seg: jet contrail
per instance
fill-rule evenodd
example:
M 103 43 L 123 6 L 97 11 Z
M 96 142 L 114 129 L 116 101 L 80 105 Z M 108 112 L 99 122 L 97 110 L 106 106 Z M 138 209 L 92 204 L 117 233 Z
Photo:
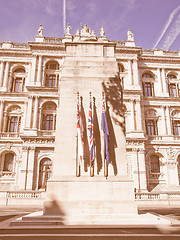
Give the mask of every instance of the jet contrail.
M 66 32 L 66 0 L 64 0 L 63 3 L 63 17 L 64 31 L 64 35 Z
M 175 15 L 180 8 L 180 4 L 170 15 L 168 21 L 167 21 L 163 30 L 160 36 L 153 49 L 157 48 L 155 47 L 157 46 L 164 35 L 166 31 L 171 23 Z

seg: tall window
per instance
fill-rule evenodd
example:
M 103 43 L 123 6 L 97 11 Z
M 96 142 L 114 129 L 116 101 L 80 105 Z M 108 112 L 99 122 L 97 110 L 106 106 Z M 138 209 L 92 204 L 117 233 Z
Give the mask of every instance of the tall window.
M 43 130 L 54 130 L 54 119 L 53 114 L 47 114 L 49 115 L 44 115 L 43 124 Z
M 173 129 L 174 135 L 180 136 L 180 119 L 179 121 L 177 120 L 178 121 L 173 121 Z
M 22 109 L 17 105 L 14 105 L 10 107 L 7 110 L 6 117 L 6 121 L 3 123 L 5 124 L 4 128 L 6 132 L 17 133 L 19 133 L 20 132 L 21 120 Z
M 56 87 L 58 86 L 59 76 L 59 66 L 58 62 L 54 61 L 51 61 L 47 63 L 46 66 L 46 73 L 45 75 L 46 77 L 45 80 L 46 78 L 45 83 L 45 87 Z
M 44 160 L 41 160 L 40 164 L 39 179 L 39 188 L 46 188 L 47 182 L 47 180 L 51 177 L 52 173 L 52 163 L 50 159 L 46 158 L 42 159 Z
M 56 105 L 54 102 L 46 102 L 42 107 L 42 120 L 41 129 L 44 130 L 51 131 L 55 130 L 56 126 L 56 110 L 57 106 Z
M 13 170 L 14 156 L 14 154 L 12 153 L 6 153 L 4 158 L 4 162 L 3 171 L 5 171 L 12 172 Z
M 151 172 L 154 173 L 160 173 L 160 165 L 159 156 L 155 155 L 151 155 L 150 159 L 151 163 Z
M 46 78 L 46 85 L 45 83 L 46 87 L 56 87 L 56 82 L 57 78 L 56 80 L 56 75 L 47 75 Z
M 157 121 L 155 120 L 146 120 L 146 129 L 147 135 L 151 136 L 152 135 L 157 135 Z
M 20 68 L 16 69 L 13 73 L 12 84 L 11 91 L 14 92 L 23 92 L 24 88 L 25 76 L 25 70 L 23 68 Z
M 169 95 L 172 97 L 176 97 L 177 95 L 177 88 L 175 83 L 170 83 L 169 86 Z
M 154 94 L 154 84 L 151 82 L 144 82 L 143 85 L 143 95 L 146 96 L 153 96 Z
M 17 116 L 12 116 L 8 117 L 7 132 L 19 132 L 20 128 L 21 121 L 21 117 Z

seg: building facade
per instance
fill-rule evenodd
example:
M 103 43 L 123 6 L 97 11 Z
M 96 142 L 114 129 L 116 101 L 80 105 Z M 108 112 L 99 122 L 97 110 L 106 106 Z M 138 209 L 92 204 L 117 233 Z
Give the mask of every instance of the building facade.
M 9 42 L 0 43 L 0 191 L 31 190 L 46 190 L 46 184 L 52 173 L 53 169 L 54 147 L 56 127 L 56 117 L 59 100 L 59 89 L 61 85 L 61 75 L 66 54 L 66 44 L 89 41 L 93 46 L 93 42 L 106 43 L 103 54 L 114 54 L 118 68 L 117 76 L 120 85 L 114 86 L 116 90 L 121 89 L 123 93 L 126 145 L 127 156 L 129 163 L 128 170 L 134 182 L 134 187 L 138 192 L 179 190 L 180 168 L 180 79 L 180 52 L 158 50 L 145 50 L 140 47 L 136 47 L 132 31 L 128 31 L 127 41 L 111 41 L 107 39 L 103 28 L 101 28 L 99 38 L 84 25 L 81 31 L 77 31 L 75 36 L 71 35 L 69 25 L 64 38 L 54 38 L 44 37 L 41 28 L 34 41 L 26 44 L 20 44 Z M 108 44 L 114 44 L 114 53 L 108 52 Z

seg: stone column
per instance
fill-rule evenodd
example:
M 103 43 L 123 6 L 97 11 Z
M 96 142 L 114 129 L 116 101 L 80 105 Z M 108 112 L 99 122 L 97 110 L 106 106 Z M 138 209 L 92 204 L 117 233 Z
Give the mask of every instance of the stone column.
M 135 130 L 135 126 L 134 113 L 134 100 L 131 100 L 131 132 Z
M 161 125 L 161 129 L 160 127 L 161 131 L 160 135 L 167 135 L 167 127 L 166 122 L 165 107 L 163 106 L 161 106 L 162 118 Z
M 156 83 L 157 87 L 155 87 L 155 94 L 156 96 L 156 92 L 157 90 L 159 94 L 162 95 L 163 89 L 161 76 L 161 72 L 160 68 L 157 68 L 157 72 L 158 82 Z
M 168 135 L 172 135 L 171 121 L 170 115 L 170 111 L 169 106 L 166 106 L 166 117 L 167 129 Z
M 141 111 L 140 100 L 136 100 L 136 118 L 137 126 L 137 130 L 143 131 L 142 128 L 142 116 Z
M 144 149 L 137 149 L 137 158 L 139 166 L 139 171 L 140 189 L 143 190 L 147 190 L 147 183 L 146 172 L 145 157 Z
M 32 106 L 33 96 L 30 96 L 28 100 L 28 107 L 26 119 L 26 128 L 31 128 L 31 124 L 32 112 Z
M 38 111 L 38 96 L 36 96 L 35 99 L 34 111 L 33 124 L 33 129 L 37 129 L 37 125 Z
M 27 184 L 27 171 L 26 167 L 28 162 L 29 152 L 29 151 L 28 147 L 23 146 L 22 149 L 22 160 L 20 172 L 19 179 L 19 183 L 20 189 L 25 190 L 26 190 Z
M 4 61 L 1 61 L 1 65 L 0 74 L 0 87 L 2 87 L 3 79 L 4 63 Z
M 162 82 L 163 88 L 163 92 L 168 95 L 168 90 L 166 80 L 165 74 L 165 70 L 166 69 L 162 68 L 162 73 L 161 71 L 162 75 Z
M 32 64 L 32 68 L 31 81 L 34 85 L 35 83 L 36 71 L 36 67 L 37 55 L 35 55 L 34 57 L 33 55 Z
M 40 86 L 41 84 L 41 77 L 42 73 L 41 75 L 42 67 L 42 56 L 39 56 L 38 69 L 37 81 L 37 85 Z
M 4 101 L 1 101 L 0 110 L 0 133 L 2 131 L 2 127 L 3 115 L 4 105 Z
M 128 60 L 128 62 L 129 68 L 128 66 L 129 70 L 129 84 L 127 85 L 133 85 L 134 83 L 133 84 L 132 71 L 132 64 L 131 60 Z
M 139 81 L 138 70 L 137 59 L 134 59 L 133 62 L 133 74 L 134 84 L 135 86 L 139 86 Z
M 9 71 L 9 62 L 8 61 L 6 62 L 5 71 L 4 78 L 3 87 L 6 88 L 7 86 L 8 79 Z
M 32 190 L 33 182 L 33 173 L 34 165 L 35 151 L 35 147 L 29 147 L 29 155 L 27 167 L 27 182 L 26 189 L 28 190 Z

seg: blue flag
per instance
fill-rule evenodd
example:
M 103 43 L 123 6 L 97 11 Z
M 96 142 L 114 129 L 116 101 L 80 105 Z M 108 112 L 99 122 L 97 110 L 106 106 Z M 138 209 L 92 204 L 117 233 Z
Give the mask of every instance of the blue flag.
M 109 147 L 109 133 L 107 121 L 106 114 L 106 108 L 105 101 L 103 101 L 102 106 L 102 116 L 101 129 L 103 130 L 104 134 L 104 157 L 106 160 L 107 162 L 107 166 L 110 162 Z

